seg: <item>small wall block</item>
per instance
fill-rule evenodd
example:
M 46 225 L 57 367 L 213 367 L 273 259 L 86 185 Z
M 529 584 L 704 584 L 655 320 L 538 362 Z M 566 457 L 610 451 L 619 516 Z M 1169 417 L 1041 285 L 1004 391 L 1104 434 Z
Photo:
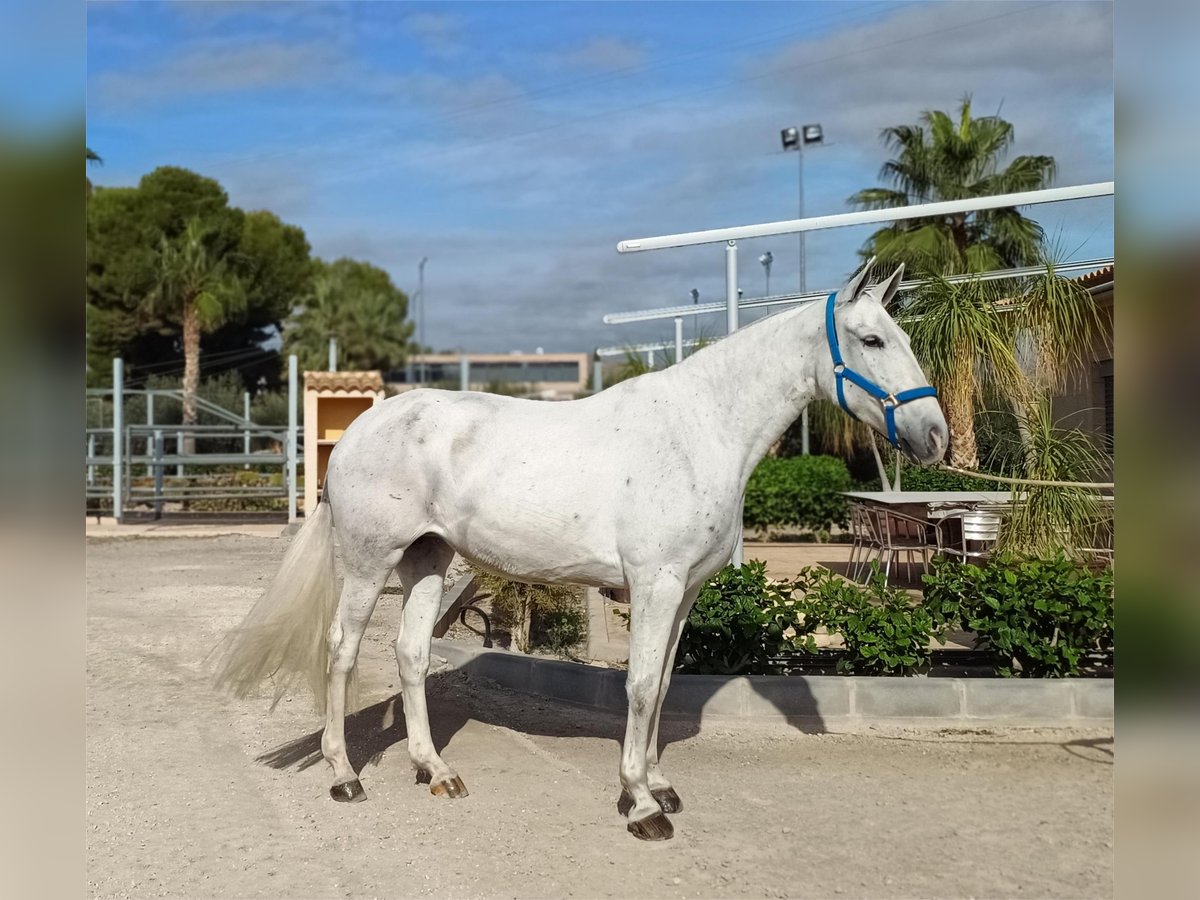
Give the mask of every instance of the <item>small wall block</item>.
M 705 675 L 674 675 L 663 706 L 663 713 L 679 715 L 693 715 L 741 716 L 745 687 L 745 679 Z
M 902 678 L 882 678 L 860 677 L 853 679 L 854 701 L 854 713 L 864 717 L 887 718 L 950 718 L 960 716 L 962 704 L 957 679 Z
M 831 717 L 845 718 L 851 714 L 849 678 L 837 676 L 751 676 L 745 679 L 748 687 L 744 699 L 744 714 L 750 716 L 823 719 Z
M 468 672 L 490 678 L 501 684 L 514 690 L 529 691 L 532 675 L 533 660 L 526 656 L 504 652 L 484 652 L 466 667 Z
M 1060 681 L 1049 679 L 964 679 L 966 716 L 993 719 L 1008 719 L 1024 721 L 1060 721 L 1072 715 L 1070 691 Z
M 1109 720 L 1114 719 L 1115 707 L 1114 681 L 1110 679 L 1080 679 L 1073 682 L 1075 698 L 1075 715 L 1082 718 Z
M 595 705 L 603 674 L 601 671 L 576 664 L 549 660 L 535 660 L 532 665 L 532 681 L 529 688 L 534 692 L 560 700 L 589 705 Z
M 621 670 L 605 670 L 599 678 L 600 684 L 596 699 L 596 705 L 602 708 L 626 714 L 628 707 L 627 696 L 625 691 L 626 677 L 626 672 Z

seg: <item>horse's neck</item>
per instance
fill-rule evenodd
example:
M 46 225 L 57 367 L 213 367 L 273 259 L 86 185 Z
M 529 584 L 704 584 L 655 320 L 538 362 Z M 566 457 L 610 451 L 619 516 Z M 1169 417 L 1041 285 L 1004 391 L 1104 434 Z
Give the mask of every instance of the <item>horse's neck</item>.
M 695 389 L 688 402 L 692 409 L 704 405 L 725 436 L 738 448 L 744 482 L 771 445 L 777 441 L 813 398 L 818 397 L 817 368 L 823 360 L 830 363 L 824 341 L 824 325 L 818 303 L 776 315 L 739 331 L 667 370 Z

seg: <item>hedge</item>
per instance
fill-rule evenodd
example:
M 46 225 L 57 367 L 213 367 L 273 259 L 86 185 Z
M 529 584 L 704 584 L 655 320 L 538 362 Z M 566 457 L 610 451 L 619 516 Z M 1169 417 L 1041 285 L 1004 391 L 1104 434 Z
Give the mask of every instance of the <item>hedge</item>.
M 848 523 L 849 500 L 839 492 L 853 490 L 853 483 L 843 459 L 826 456 L 799 456 L 787 458 L 764 458 L 752 474 L 746 489 L 743 522 L 746 527 L 780 526 L 787 525 L 827 531 L 835 524 L 845 527 Z

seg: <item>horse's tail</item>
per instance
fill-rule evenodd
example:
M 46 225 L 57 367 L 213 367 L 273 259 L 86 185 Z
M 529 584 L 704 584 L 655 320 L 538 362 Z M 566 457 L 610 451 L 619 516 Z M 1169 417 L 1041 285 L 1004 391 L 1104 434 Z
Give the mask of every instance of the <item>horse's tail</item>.
M 306 678 L 313 691 L 318 711 L 324 713 L 328 664 L 327 635 L 338 601 L 335 579 L 333 531 L 330 504 L 324 497 L 289 546 L 275 579 L 251 609 L 239 627 L 230 632 L 214 652 L 222 651 L 215 686 L 231 690 L 237 697 L 245 697 L 269 677 L 275 683 L 272 710 L 297 677 Z

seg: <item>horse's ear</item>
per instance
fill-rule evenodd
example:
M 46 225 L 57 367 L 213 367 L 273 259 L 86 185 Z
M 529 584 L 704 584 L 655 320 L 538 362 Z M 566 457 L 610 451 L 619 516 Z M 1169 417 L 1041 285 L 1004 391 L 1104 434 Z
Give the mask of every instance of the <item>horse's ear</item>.
M 880 296 L 880 302 L 886 309 L 897 294 L 901 282 L 905 266 L 902 262 L 899 266 L 882 286 L 883 290 Z
M 862 267 L 846 284 L 838 294 L 838 299 L 840 303 L 850 302 L 857 299 L 866 288 L 867 278 L 875 261 L 875 257 L 871 257 Z

